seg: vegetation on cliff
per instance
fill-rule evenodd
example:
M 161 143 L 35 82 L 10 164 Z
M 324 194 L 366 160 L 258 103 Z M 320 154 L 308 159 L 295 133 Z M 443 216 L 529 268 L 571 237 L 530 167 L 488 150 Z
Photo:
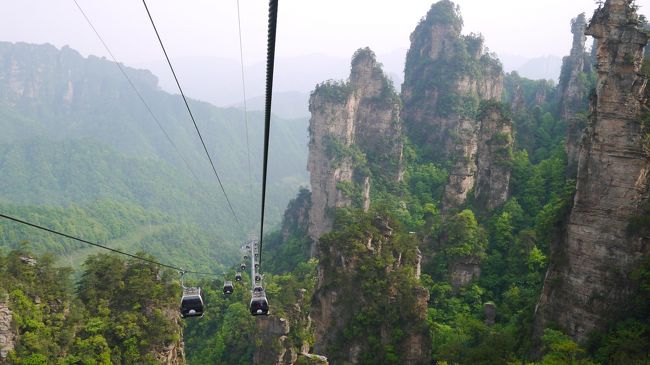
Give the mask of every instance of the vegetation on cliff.
M 34 258 L 25 247 L 0 256 L 0 292 L 8 301 L 8 307 L 12 312 L 16 340 L 15 349 L 9 353 L 7 359 L 10 364 L 110 364 L 114 363 L 133 364 L 159 364 L 161 354 L 167 351 L 180 351 L 181 328 L 177 312 L 179 288 L 176 274 L 165 271 L 156 266 L 137 260 L 124 260 L 115 256 L 102 254 L 89 257 L 84 266 L 85 270 L 75 286 L 71 278 L 72 269 L 55 267 L 53 256 L 49 255 Z

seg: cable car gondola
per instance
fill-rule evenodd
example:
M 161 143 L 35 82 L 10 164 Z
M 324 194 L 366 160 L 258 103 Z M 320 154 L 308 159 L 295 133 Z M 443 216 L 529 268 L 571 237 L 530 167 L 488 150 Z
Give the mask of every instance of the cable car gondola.
M 254 267 L 257 271 L 259 268 L 259 264 L 257 261 L 254 265 Z
M 235 280 L 239 282 L 242 281 L 242 275 L 241 273 L 237 273 L 235 276 Z
M 223 293 L 227 295 L 229 295 L 233 293 L 234 289 L 232 281 L 225 281 L 224 284 L 223 289 Z
M 195 317 L 202 317 L 204 314 L 204 297 L 203 293 L 201 289 L 197 287 L 193 287 L 189 288 L 184 288 L 182 297 L 181 302 L 181 307 L 180 309 L 182 318 Z
M 261 276 L 259 274 L 255 274 L 255 278 L 254 278 L 256 282 L 259 282 L 261 280 Z
M 244 260 L 248 260 L 249 259 L 248 255 L 244 255 L 244 258 L 243 256 Z
M 255 316 L 264 315 L 268 315 L 269 309 L 268 301 L 265 294 L 263 287 L 259 286 L 255 286 L 253 291 L 251 300 L 250 305 L 250 310 L 252 315 Z
M 246 270 L 246 266 L 243 262 L 240 266 L 240 268 L 243 272 L 244 271 Z

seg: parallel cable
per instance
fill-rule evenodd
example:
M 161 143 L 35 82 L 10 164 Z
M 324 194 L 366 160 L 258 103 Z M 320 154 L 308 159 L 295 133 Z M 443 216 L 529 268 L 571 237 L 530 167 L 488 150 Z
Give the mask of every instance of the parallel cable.
M 278 0 L 269 0 L 269 20 L 268 29 L 267 52 L 266 79 L 265 119 L 264 136 L 263 170 L 262 181 L 261 221 L 260 229 L 259 252 L 259 263 L 261 268 L 264 225 L 265 205 L 266 188 L 267 182 L 268 160 L 270 125 L 272 98 L 275 50 L 277 23 Z
M 245 74 L 244 67 L 243 48 L 242 33 L 241 26 L 240 5 L 239 0 L 237 0 L 237 15 L 238 23 L 239 41 L 240 53 L 241 73 L 243 96 L 244 122 L 245 121 L 246 144 L 247 154 L 248 169 L 249 187 L 252 195 L 252 172 L 250 155 L 249 132 L 248 124 L 247 101 L 246 93 Z
M 174 148 L 179 156 L 198 183 L 201 186 L 200 180 L 192 168 L 187 160 L 182 154 L 179 149 L 153 112 L 153 111 L 135 85 L 111 50 L 85 12 L 76 0 L 73 1 L 81 13 L 114 62 L 120 71 L 136 94 L 161 131 L 162 131 L 166 138 Z
M 0 217 L 8 220 L 50 233 L 90 245 L 135 259 L 150 263 L 162 267 L 167 268 L 181 272 L 199 275 L 206 275 L 215 276 L 218 274 L 204 272 L 190 271 L 172 265 L 166 264 L 153 260 L 131 254 L 96 243 L 70 235 L 32 223 L 10 216 L 0 213 Z
M 190 107 L 186 97 L 183 91 L 177 76 L 169 58 L 154 21 L 145 0 L 142 1 L 158 40 L 171 71 L 190 117 L 197 133 L 206 155 L 223 193 L 233 216 L 236 222 L 241 226 L 241 224 L 230 201 L 208 150 Z

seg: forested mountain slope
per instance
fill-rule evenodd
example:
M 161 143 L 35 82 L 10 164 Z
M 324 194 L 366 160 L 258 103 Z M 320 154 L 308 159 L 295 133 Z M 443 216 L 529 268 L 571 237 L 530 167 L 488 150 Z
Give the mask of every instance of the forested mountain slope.
M 236 225 L 209 165 L 180 96 L 163 92 L 150 72 L 122 66 L 133 85 L 146 102 L 146 106 L 114 63 L 92 56 L 85 58 L 70 48 L 57 49 L 53 46 L 0 42 L 0 204 L 26 205 L 20 209 L 27 216 L 39 206 L 51 206 L 53 211 L 65 209 L 68 214 L 79 219 L 77 212 L 102 200 L 110 202 L 116 210 L 141 209 L 160 218 L 134 230 L 143 230 L 150 224 L 185 226 L 186 230 L 162 229 L 172 236 L 142 233 L 143 238 L 136 241 L 135 246 L 145 246 L 142 242 L 162 239 L 161 243 L 149 246 L 156 255 L 166 246 L 175 247 L 184 240 L 176 232 L 198 230 L 220 242 L 211 248 L 225 247 L 224 242 L 243 238 L 255 225 L 258 218 L 261 164 L 262 113 L 249 112 L 250 150 L 253 181 L 249 185 L 249 179 L 243 111 L 238 109 L 220 109 L 203 102 L 190 101 L 191 107 L 230 199 L 243 225 Z M 303 119 L 287 120 L 274 118 L 271 149 L 268 203 L 269 224 L 277 223 L 282 207 L 306 180 L 306 157 L 307 125 Z M 219 253 L 207 251 L 214 243 L 189 243 L 187 247 L 201 246 L 204 253 L 197 256 L 219 260 Z M 59 228 L 82 231 L 81 224 L 59 223 Z M 53 224 L 55 216 L 41 216 L 41 224 Z M 38 251 L 47 249 L 46 241 L 34 242 Z M 1 222 L 7 233 L 16 230 Z M 4 239 L 5 245 L 14 246 L 17 242 Z M 71 251 L 51 247 L 58 253 Z M 127 227 L 134 223 L 126 220 L 122 224 Z M 72 203 L 80 206 L 75 213 Z M 233 242 L 231 252 L 238 244 Z

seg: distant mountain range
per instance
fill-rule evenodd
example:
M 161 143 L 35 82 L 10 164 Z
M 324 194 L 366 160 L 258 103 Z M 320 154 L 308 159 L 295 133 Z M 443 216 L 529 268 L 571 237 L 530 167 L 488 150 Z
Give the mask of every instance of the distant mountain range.
M 562 58 L 554 55 L 549 55 L 547 56 L 534 58 L 527 61 L 516 70 L 520 76 L 535 80 L 540 79 L 544 79 L 551 80 L 557 83 L 559 78 L 562 62 Z

